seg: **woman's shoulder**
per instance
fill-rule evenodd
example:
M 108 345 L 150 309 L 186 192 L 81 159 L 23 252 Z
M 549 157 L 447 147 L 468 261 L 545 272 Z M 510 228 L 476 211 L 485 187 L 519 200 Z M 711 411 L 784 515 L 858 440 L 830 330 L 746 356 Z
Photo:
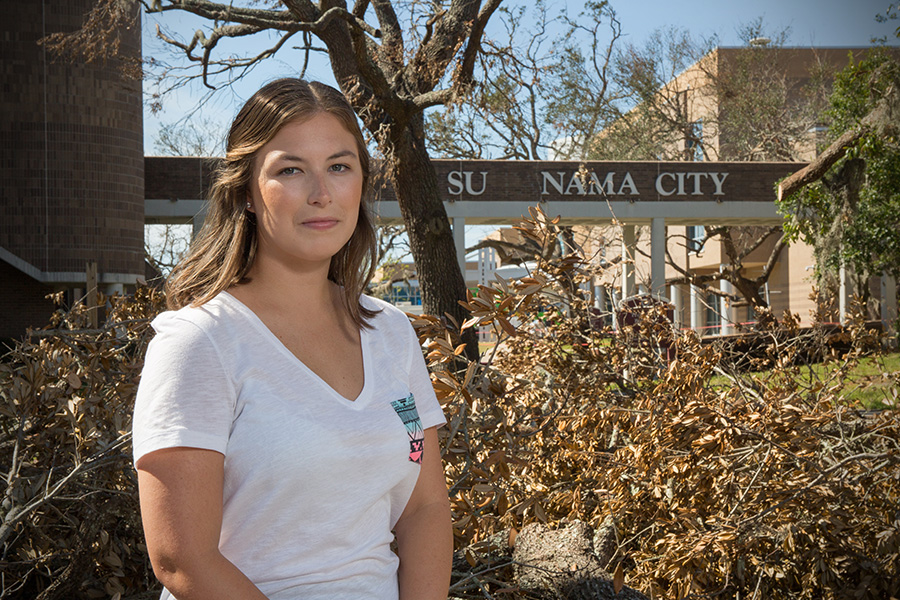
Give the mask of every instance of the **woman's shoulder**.
M 373 319 L 372 324 L 379 327 L 402 325 L 409 325 L 409 318 L 406 313 L 399 309 L 395 306 L 383 300 L 369 296 L 363 295 L 360 298 L 360 302 L 363 307 L 377 312 Z
M 204 335 L 212 338 L 232 334 L 237 310 L 228 304 L 228 298 L 221 294 L 201 305 L 190 305 L 174 310 L 165 311 L 156 316 L 151 323 L 157 335 L 161 334 L 190 336 L 202 333 Z
M 220 295 L 199 306 L 188 306 L 160 313 L 151 323 L 154 333 L 148 349 L 148 356 L 154 356 L 157 363 L 164 364 L 169 368 L 188 366 L 212 369 L 222 366 L 227 369 L 233 368 L 245 358 L 248 351 L 243 349 L 243 343 L 249 338 L 247 321 L 241 317 L 238 309 Z

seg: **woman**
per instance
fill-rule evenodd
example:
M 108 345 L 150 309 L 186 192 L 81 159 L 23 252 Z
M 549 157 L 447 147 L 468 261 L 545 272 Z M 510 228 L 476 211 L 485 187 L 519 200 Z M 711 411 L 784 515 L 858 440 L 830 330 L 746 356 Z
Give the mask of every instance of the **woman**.
M 373 272 L 374 232 L 363 200 L 369 180 L 369 157 L 353 111 L 338 90 L 320 84 L 285 78 L 266 85 L 243 106 L 229 132 L 225 161 L 210 190 L 208 220 L 186 259 L 173 271 L 167 283 L 169 309 L 152 322 L 157 334 L 149 346 L 135 407 L 134 452 L 146 540 L 155 573 L 166 588 L 161 598 L 268 600 L 352 599 L 419 600 L 447 597 L 452 547 L 449 508 L 435 428 L 445 421 L 431 386 L 418 343 L 406 316 L 389 305 L 361 295 Z

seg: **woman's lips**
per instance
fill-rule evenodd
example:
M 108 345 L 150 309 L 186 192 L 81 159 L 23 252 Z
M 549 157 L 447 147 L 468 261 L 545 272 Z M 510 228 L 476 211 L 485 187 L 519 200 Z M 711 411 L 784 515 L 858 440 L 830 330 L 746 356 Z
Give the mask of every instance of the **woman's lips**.
M 338 219 L 312 219 L 303 222 L 303 225 L 310 228 L 318 230 L 324 230 L 329 229 L 334 226 L 338 223 Z

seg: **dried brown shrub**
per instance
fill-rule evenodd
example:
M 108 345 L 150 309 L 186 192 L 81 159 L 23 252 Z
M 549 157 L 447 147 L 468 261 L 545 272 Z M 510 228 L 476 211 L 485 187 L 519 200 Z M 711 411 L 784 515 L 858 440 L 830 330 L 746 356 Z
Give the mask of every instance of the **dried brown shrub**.
M 839 400 L 844 378 L 859 356 L 855 351 L 833 359 L 825 375 L 803 384 L 804 360 L 813 345 L 830 343 L 818 328 L 803 332 L 792 314 L 758 332 L 764 362 L 775 366 L 763 375 L 733 372 L 723 360 L 724 348 L 667 330 L 654 307 L 646 308 L 632 327 L 615 334 L 593 326 L 589 297 L 576 285 L 591 275 L 575 255 L 560 264 L 540 264 L 529 279 L 482 289 L 467 303 L 475 316 L 466 325 L 492 325 L 503 342 L 493 361 L 455 373 L 450 370 L 457 342 L 438 320 L 424 317 L 415 322 L 428 349 L 436 386 L 450 421 L 445 441 L 457 549 L 469 564 L 456 563 L 453 592 L 457 597 L 526 597 L 510 583 L 509 557 L 501 551 L 518 529 L 535 520 L 557 527 L 577 518 L 598 528 L 609 515 L 618 527 L 618 546 L 609 567 L 623 566 L 629 585 L 655 598 L 887 598 L 900 595 L 900 416 L 895 410 L 869 414 Z M 854 348 L 877 347 L 859 320 L 842 333 Z M 522 227 L 527 236 L 552 235 L 547 218 L 537 212 Z M 568 304 L 536 327 L 547 294 Z M 710 385 L 713 373 L 726 378 L 727 385 Z M 675 359 L 663 360 L 666 345 Z
M 147 590 L 153 581 L 145 551 L 138 509 L 135 475 L 131 465 L 130 429 L 133 398 L 150 332 L 149 319 L 164 307 L 159 292 L 142 287 L 132 299 L 109 298 L 103 327 L 89 329 L 88 309 L 80 304 L 70 311 L 57 311 L 47 329 L 31 333 L 0 361 L 0 561 L 0 598 L 36 598 L 41 600 L 80 598 L 107 598 Z
M 125 52 L 123 36 L 128 35 L 134 44 L 139 42 L 140 36 L 133 34 L 135 28 L 140 28 L 140 5 L 133 0 L 98 0 L 85 15 L 82 27 L 74 31 L 53 33 L 38 41 L 52 52 L 55 59 L 73 64 L 88 63 L 97 63 L 104 66 L 113 66 L 125 80 L 140 80 L 142 76 L 140 53 L 135 49 L 130 53 Z

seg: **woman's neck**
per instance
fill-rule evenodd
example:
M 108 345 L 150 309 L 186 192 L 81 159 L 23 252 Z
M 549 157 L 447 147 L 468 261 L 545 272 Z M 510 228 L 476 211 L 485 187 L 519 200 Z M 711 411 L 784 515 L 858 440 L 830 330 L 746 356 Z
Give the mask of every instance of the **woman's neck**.
M 273 310 L 288 314 L 295 311 L 307 314 L 314 314 L 336 309 L 341 311 L 342 305 L 339 287 L 328 279 L 328 265 L 314 270 L 293 270 L 282 268 L 276 264 L 266 264 L 260 260 L 251 268 L 247 277 L 247 283 L 237 285 L 227 291 L 255 310 Z

